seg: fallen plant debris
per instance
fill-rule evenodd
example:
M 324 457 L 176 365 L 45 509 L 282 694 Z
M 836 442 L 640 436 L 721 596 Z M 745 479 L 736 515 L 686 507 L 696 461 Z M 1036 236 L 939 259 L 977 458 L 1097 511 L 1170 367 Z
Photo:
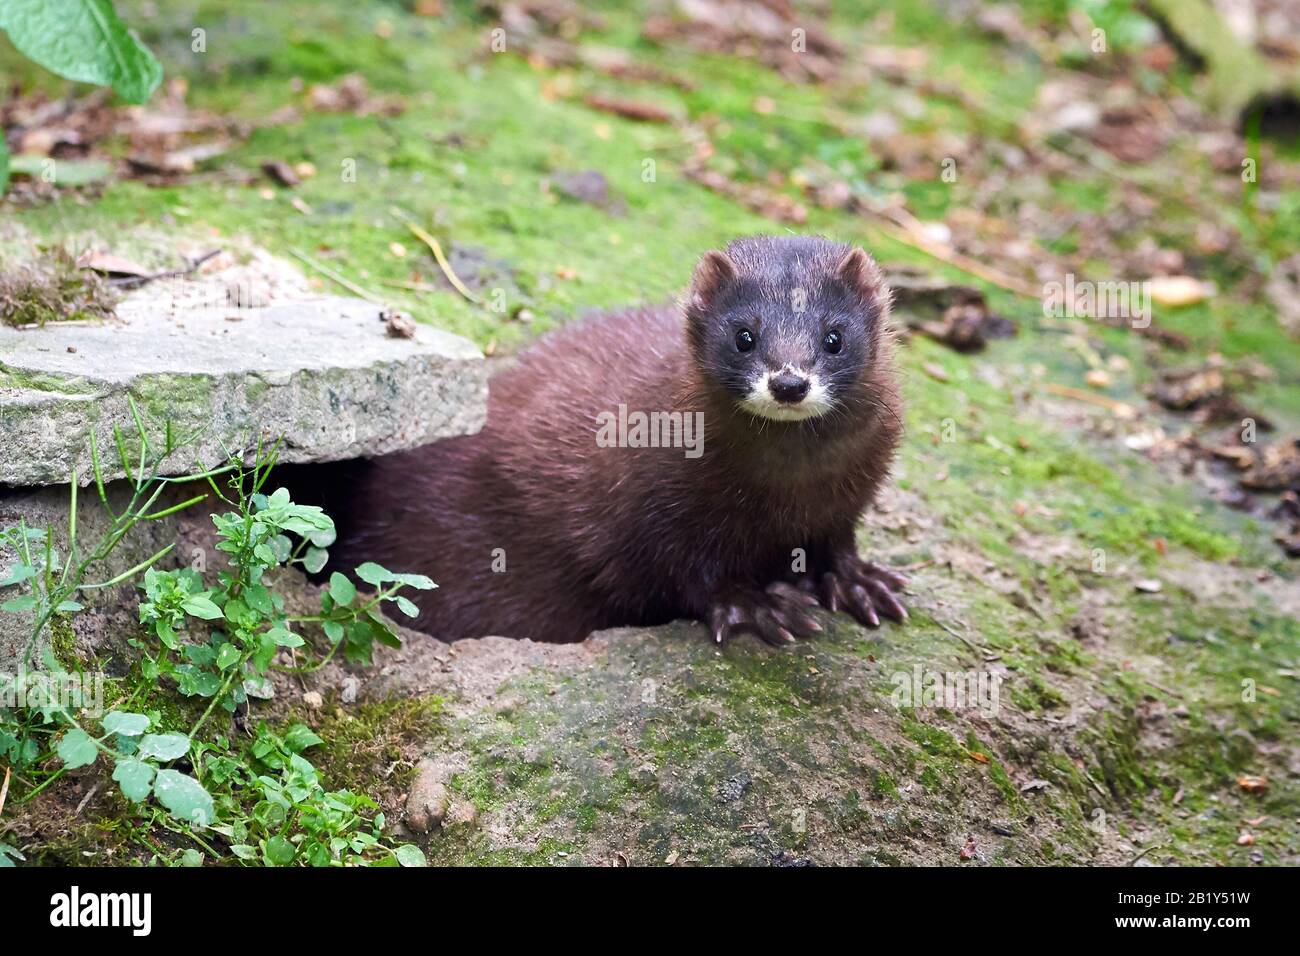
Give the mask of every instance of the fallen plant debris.
M 284 161 L 272 160 L 262 164 L 263 171 L 272 179 L 280 185 L 291 188 L 300 184 L 302 180 L 293 166 Z
M 192 275 L 208 262 L 221 254 L 222 250 L 217 248 L 185 261 L 186 265 L 180 269 L 149 272 L 139 265 L 108 253 L 92 251 L 79 258 L 78 263 L 80 268 L 103 274 L 107 277 L 108 284 L 116 289 L 131 290 L 160 279 L 183 278 Z
M 112 318 L 117 297 L 109 282 L 97 272 L 79 267 L 76 257 L 63 246 L 40 246 L 38 258 L 16 264 L 0 272 L 0 321 L 19 328 L 43 326 L 46 322 Z
M 1262 491 L 1300 491 L 1300 437 L 1286 441 L 1279 441 L 1253 449 L 1253 457 L 1246 465 L 1240 480 L 1245 488 Z
M 401 210 L 394 207 L 390 212 L 406 224 L 410 232 L 426 245 L 434 257 L 445 278 L 464 298 L 471 302 L 479 302 L 478 298 L 461 280 L 449 262 L 438 240 Z
M 690 162 L 682 168 L 683 174 L 691 180 L 720 195 L 730 198 L 751 210 L 776 221 L 800 226 L 807 222 L 808 214 L 805 206 L 785 195 L 757 184 L 741 183 L 716 170 L 707 167 L 701 162 Z
M 1014 321 L 990 311 L 983 293 L 975 287 L 950 282 L 918 271 L 886 266 L 888 280 L 894 292 L 895 311 L 903 318 L 909 328 L 945 344 L 959 352 L 975 352 L 985 348 L 989 340 L 1014 336 L 1017 331 Z
M 674 115 L 662 106 L 645 101 L 628 99 L 605 94 L 590 94 L 583 100 L 591 108 L 632 120 L 650 123 L 671 123 Z
M 1195 368 L 1161 370 L 1156 381 L 1149 389 L 1149 394 L 1157 403 L 1170 410 L 1191 413 L 1194 420 L 1207 424 L 1251 420 L 1260 430 L 1270 430 L 1274 427 L 1268 419 L 1246 408 L 1234 395 L 1224 368 L 1221 363 L 1212 362 Z
M 416 332 L 416 326 L 414 320 L 405 313 L 390 309 L 381 310 L 380 317 L 384 321 L 387 334 L 391 337 L 398 338 L 412 338 Z
M 314 84 L 307 90 L 307 105 L 314 111 L 330 113 L 348 113 L 362 117 L 375 115 L 390 117 L 401 116 L 406 110 L 406 103 L 396 96 L 372 96 L 366 78 L 358 73 L 351 73 L 332 84 Z
M 682 0 L 677 6 L 676 16 L 652 16 L 645 21 L 642 32 L 645 38 L 659 44 L 684 43 L 699 51 L 725 54 L 754 59 L 777 70 L 785 79 L 801 83 L 827 82 L 835 76 L 844 50 L 805 10 L 797 10 L 791 0 Z
M 11 167 L 18 177 L 10 194 L 27 201 L 43 201 L 55 196 L 59 190 L 87 187 L 114 175 L 138 178 L 153 184 L 171 183 L 198 170 L 203 164 L 227 152 L 260 125 L 280 125 L 292 117 L 274 114 L 252 122 L 189 108 L 186 102 L 187 84 L 179 79 L 167 82 L 164 94 L 148 106 L 114 105 L 104 89 L 82 96 L 51 100 L 42 93 L 0 102 L 0 124 L 17 146 Z

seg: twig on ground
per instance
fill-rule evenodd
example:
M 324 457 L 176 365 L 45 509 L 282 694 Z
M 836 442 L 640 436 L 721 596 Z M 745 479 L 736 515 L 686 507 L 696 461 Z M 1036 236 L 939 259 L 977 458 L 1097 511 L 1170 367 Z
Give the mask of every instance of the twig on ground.
M 436 292 L 443 291 L 440 287 L 429 283 L 404 280 L 397 280 L 380 278 L 375 280 L 380 284 L 386 286 L 405 289 L 410 291 L 425 292 Z
M 85 807 L 96 794 L 100 787 L 100 783 L 96 783 L 86 794 L 79 803 L 75 809 L 74 816 L 79 817 Z
M 296 248 L 289 248 L 290 253 L 309 266 L 360 297 L 374 304 L 384 306 L 384 302 L 355 283 L 326 266 L 320 263 Z
M 1127 419 L 1136 418 L 1137 410 L 1131 405 L 1125 402 L 1081 389 L 1049 382 L 1043 384 L 1043 389 L 1052 394 L 1085 402 L 1109 409 L 1119 417 Z
M 188 265 L 185 269 L 165 271 L 143 276 L 128 276 L 108 279 L 108 284 L 115 289 L 129 290 L 139 288 L 155 280 L 188 277 L 198 270 L 203 264 L 221 253 L 222 249 L 218 248 L 212 250 L 193 260 L 187 260 Z
M 937 259 L 1013 293 L 1030 298 L 1041 298 L 1042 291 L 1021 280 L 980 262 L 926 236 L 920 222 L 906 212 L 896 210 L 890 213 L 873 213 L 883 231 L 892 238 Z
M 457 276 L 446 258 L 439 242 L 401 210 L 395 207 L 390 210 L 394 216 L 406 224 L 409 230 L 418 238 L 428 246 L 447 280 L 464 298 L 473 303 L 477 304 L 479 300 L 469 288 Z
M 1142 850 L 1131 859 L 1130 865 L 1134 864 L 1139 860 L 1149 853 L 1155 850 L 1164 848 L 1164 844 L 1152 844 Z

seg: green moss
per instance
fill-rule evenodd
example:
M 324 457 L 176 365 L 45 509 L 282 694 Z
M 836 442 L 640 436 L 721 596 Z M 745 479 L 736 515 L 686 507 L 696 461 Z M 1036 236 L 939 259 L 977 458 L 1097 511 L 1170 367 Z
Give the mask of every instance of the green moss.
M 878 798 L 900 799 L 897 784 L 889 774 L 872 767 L 868 773 L 871 792 Z
M 54 616 L 49 621 L 46 628 L 52 653 L 59 664 L 70 671 L 75 671 L 79 669 L 80 663 L 75 651 L 76 641 L 76 635 L 68 618 L 64 616 Z
M 434 746 L 443 733 L 443 701 L 440 697 L 430 696 L 366 702 L 349 709 L 333 708 L 321 718 L 314 718 L 311 712 L 300 715 L 326 743 L 311 751 L 310 757 L 329 789 L 347 789 L 374 796 L 377 782 L 382 781 L 386 795 L 393 797 L 403 793 L 412 780 L 415 762 L 423 748 Z

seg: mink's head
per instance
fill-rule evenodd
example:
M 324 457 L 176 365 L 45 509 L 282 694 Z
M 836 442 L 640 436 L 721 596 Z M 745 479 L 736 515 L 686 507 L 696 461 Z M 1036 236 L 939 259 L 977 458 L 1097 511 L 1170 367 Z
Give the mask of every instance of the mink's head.
M 778 421 L 798 421 L 822 416 L 841 408 L 865 385 L 880 357 L 884 327 L 888 318 L 890 294 L 878 266 L 862 249 L 814 237 L 757 237 L 733 241 L 724 252 L 710 251 L 699 261 L 685 305 L 688 341 L 705 382 L 726 391 L 742 409 L 755 416 Z

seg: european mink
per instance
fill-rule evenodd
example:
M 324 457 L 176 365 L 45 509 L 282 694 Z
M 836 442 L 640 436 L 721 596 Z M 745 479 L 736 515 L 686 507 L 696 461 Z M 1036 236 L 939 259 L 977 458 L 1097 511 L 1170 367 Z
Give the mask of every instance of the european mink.
M 420 595 L 417 627 L 446 640 L 491 634 L 553 642 L 578 641 L 595 629 L 702 618 L 716 641 L 747 630 L 776 645 L 821 630 L 809 609 L 819 604 L 875 627 L 883 616 L 903 621 L 907 613 L 894 594 L 905 579 L 856 555 L 854 530 L 887 474 L 901 431 L 887 287 L 875 262 L 863 250 L 813 237 L 752 237 L 704 255 L 681 305 L 597 314 L 545 336 L 491 380 L 487 423 L 480 433 L 344 466 L 325 502 L 341 528 L 330 566 L 350 569 L 365 560 L 433 577 L 439 589 Z

